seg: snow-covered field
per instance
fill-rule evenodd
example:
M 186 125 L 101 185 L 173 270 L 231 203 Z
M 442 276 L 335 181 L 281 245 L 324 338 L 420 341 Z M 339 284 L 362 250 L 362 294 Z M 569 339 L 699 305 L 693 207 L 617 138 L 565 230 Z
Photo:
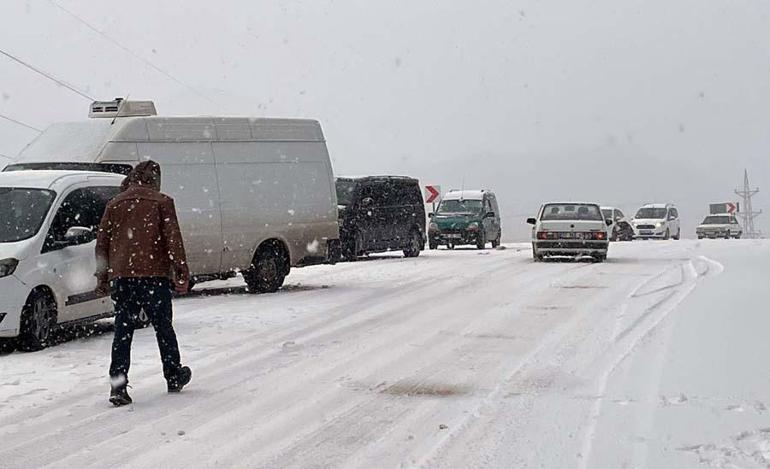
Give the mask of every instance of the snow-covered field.
M 284 290 L 274 295 L 250 296 L 239 283 L 202 285 L 208 291 L 175 301 L 175 321 L 185 363 L 193 367 L 193 381 L 181 395 L 166 395 L 152 329 L 137 332 L 131 376 L 133 407 L 116 409 L 107 404 L 110 331 L 34 353 L 0 356 L 0 468 L 155 467 L 496 467 L 597 468 L 768 467 L 770 463 L 770 308 L 770 243 L 764 240 L 641 242 L 613 244 L 607 264 L 563 262 L 533 263 L 527 245 L 508 245 L 506 250 L 467 250 L 427 252 L 415 260 L 381 255 L 362 262 L 293 270 Z

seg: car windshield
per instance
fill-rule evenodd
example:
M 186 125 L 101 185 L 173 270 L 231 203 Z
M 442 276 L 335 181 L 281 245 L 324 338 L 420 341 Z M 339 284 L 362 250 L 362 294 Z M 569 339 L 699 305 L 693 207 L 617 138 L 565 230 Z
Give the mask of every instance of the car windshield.
M 336 183 L 337 200 L 339 205 L 343 205 L 346 206 L 351 204 L 353 200 L 353 195 L 357 184 L 353 181 L 345 181 L 337 180 Z
M 666 219 L 667 208 L 653 208 L 647 207 L 639 209 L 636 214 L 635 218 L 640 219 Z
M 442 201 L 438 209 L 438 213 L 446 214 L 447 213 L 454 213 L 473 214 L 480 213 L 482 209 L 482 201 L 480 200 L 462 199 L 464 200 L 453 199 L 455 200 L 446 200 Z
M 52 191 L 36 189 L 0 187 L 0 243 L 7 243 L 20 241 L 34 236 L 39 230 L 54 199 L 55 195 Z
M 601 211 L 605 219 L 610 220 L 612 219 L 612 210 L 610 209 L 602 209 Z
M 600 210 L 596 205 L 582 204 L 549 204 L 544 207 L 542 214 L 541 220 L 579 220 L 602 221 L 602 214 Z
M 730 224 L 730 217 L 722 215 L 723 216 L 707 216 L 704 220 L 702 224 L 705 225 L 728 224 Z

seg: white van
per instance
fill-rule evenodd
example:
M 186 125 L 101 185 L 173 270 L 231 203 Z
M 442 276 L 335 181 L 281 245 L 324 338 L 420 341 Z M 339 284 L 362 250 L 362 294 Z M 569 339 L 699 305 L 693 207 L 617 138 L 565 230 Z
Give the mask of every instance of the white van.
M 216 117 L 157 117 L 152 101 L 111 101 L 91 104 L 90 121 L 52 125 L 32 142 L 5 171 L 60 168 L 88 169 L 99 163 L 102 169 L 122 171 L 149 157 L 162 167 L 162 191 L 174 197 L 193 279 L 197 281 L 229 277 L 241 270 L 252 292 L 267 292 L 279 289 L 291 267 L 327 262 L 339 242 L 336 193 L 329 155 L 320 125 L 313 120 Z
M 108 201 L 119 192 L 123 176 L 106 173 L 78 171 L 20 171 L 16 172 L 0 172 L 0 342 L 18 336 L 20 349 L 34 350 L 47 346 L 53 326 L 110 316 L 114 308 L 108 297 L 96 295 L 95 260 L 95 233 Z

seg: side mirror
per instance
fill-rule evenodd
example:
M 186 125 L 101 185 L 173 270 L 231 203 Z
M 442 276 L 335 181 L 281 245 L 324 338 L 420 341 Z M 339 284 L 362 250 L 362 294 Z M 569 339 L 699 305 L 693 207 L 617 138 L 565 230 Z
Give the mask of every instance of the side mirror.
M 607 225 L 608 226 L 612 226 L 613 222 L 614 223 L 612 219 L 607 219 L 605 220 Z
M 484 217 L 485 218 L 495 218 L 495 213 L 493 212 L 487 212 Z
M 75 245 L 88 243 L 94 239 L 94 235 L 93 231 L 89 228 L 77 226 L 69 228 L 66 232 L 64 236 L 64 242 L 68 245 Z
M 536 223 L 536 219 L 534 218 L 529 218 L 526 220 L 528 224 L 535 225 Z
M 434 218 L 435 214 L 436 213 L 431 213 L 433 212 L 429 213 L 428 212 L 428 217 L 430 218 Z
M 373 200 L 371 197 L 367 197 L 363 199 L 362 198 L 361 204 L 362 206 L 367 207 L 372 205 L 373 204 Z

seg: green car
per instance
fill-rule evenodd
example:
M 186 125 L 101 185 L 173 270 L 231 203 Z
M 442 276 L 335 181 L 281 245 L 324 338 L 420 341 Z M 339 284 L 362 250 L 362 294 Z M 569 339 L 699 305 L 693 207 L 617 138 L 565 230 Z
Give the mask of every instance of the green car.
M 501 238 L 501 228 L 499 210 L 496 198 L 493 192 L 485 190 L 466 190 L 462 191 L 452 190 L 444 196 L 435 213 L 430 215 L 431 219 L 428 232 L 429 249 L 437 249 L 439 245 L 446 245 L 450 250 L 459 245 L 474 245 L 479 249 L 484 249 L 487 243 L 491 243 L 493 248 L 499 246 Z

